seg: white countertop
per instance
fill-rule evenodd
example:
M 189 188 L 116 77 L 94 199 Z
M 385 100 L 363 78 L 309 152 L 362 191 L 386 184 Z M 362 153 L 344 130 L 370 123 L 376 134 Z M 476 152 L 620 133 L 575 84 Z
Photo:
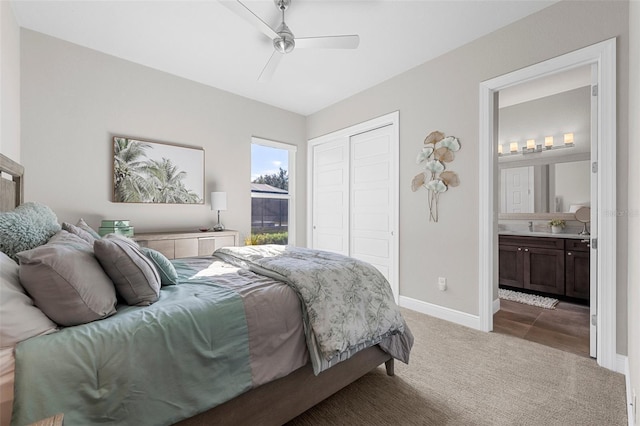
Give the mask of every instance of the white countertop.
M 537 231 L 534 232 L 524 231 L 499 231 L 499 235 L 525 236 L 538 237 L 551 237 L 555 238 L 578 239 L 589 239 L 591 235 L 586 235 L 563 233 L 539 232 Z

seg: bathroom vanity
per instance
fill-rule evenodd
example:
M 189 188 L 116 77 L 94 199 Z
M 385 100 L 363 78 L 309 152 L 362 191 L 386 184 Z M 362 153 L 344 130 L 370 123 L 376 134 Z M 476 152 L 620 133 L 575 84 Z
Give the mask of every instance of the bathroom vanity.
M 529 290 L 553 295 L 569 297 L 589 301 L 590 271 L 590 238 L 576 234 L 524 233 L 501 232 L 499 236 L 499 285 Z

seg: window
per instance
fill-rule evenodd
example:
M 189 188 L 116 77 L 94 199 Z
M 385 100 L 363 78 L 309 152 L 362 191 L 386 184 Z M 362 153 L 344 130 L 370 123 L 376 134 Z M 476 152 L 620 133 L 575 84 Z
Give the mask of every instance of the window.
M 295 244 L 295 220 L 293 195 L 295 187 L 295 160 L 296 146 L 253 137 L 252 141 L 251 160 L 251 195 L 252 199 L 251 216 L 251 236 L 246 243 L 254 245 L 267 244 Z

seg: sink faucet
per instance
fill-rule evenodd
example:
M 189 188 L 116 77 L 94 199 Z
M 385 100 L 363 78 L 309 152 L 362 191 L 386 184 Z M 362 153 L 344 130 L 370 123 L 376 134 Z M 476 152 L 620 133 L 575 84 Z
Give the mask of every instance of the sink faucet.
M 528 223 L 528 228 L 529 232 L 533 232 L 533 223 L 534 222 L 530 221 Z

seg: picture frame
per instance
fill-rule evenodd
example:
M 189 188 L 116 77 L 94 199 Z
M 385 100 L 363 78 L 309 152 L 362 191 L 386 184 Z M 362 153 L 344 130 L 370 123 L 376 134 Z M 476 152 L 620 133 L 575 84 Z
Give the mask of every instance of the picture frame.
M 114 136 L 112 140 L 113 202 L 120 203 L 181 204 L 204 204 L 204 149 L 171 143 L 159 142 L 119 136 Z

